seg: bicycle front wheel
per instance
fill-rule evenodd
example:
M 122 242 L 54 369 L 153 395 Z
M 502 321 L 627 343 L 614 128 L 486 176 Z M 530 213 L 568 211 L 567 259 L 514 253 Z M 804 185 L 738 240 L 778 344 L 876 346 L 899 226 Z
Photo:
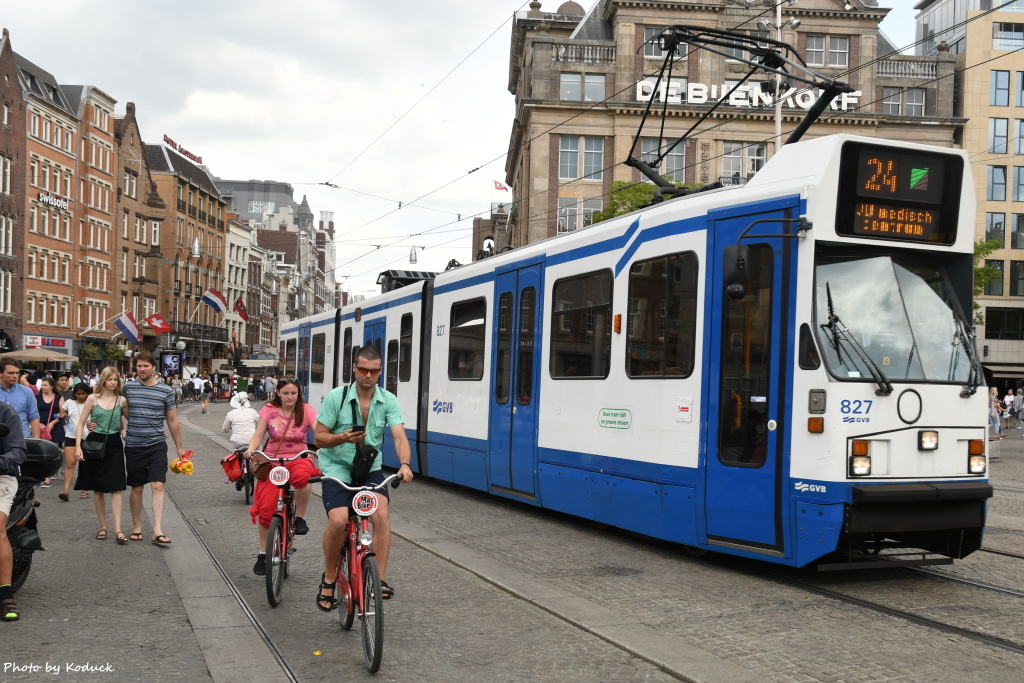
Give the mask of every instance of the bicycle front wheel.
M 363 562 L 363 610 L 361 614 L 362 638 L 365 664 L 370 673 L 376 673 L 380 667 L 382 658 L 384 627 L 383 599 L 381 593 L 380 576 L 376 561 L 373 557 L 367 557 Z
M 339 600 L 339 622 L 342 629 L 346 631 L 352 629 L 355 613 L 355 597 L 349 572 L 349 566 L 348 547 L 342 547 L 342 558 L 338 572 L 336 588 Z
M 268 600 L 271 606 L 275 607 L 280 603 L 281 599 L 287 559 L 285 555 L 285 538 L 282 520 L 278 515 L 272 519 L 268 531 L 266 553 L 266 588 Z

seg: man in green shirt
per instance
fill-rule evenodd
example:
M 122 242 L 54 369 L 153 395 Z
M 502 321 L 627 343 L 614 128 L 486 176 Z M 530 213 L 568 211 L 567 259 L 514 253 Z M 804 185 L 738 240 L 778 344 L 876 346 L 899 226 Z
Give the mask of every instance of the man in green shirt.
M 336 387 L 325 397 L 315 425 L 315 445 L 319 448 L 318 461 L 323 474 L 351 484 L 351 469 L 356 450 L 365 443 L 377 449 L 378 455 L 372 466 L 370 475 L 364 484 L 379 484 L 385 479 L 381 470 L 384 427 L 389 425 L 400 465 L 399 470 L 404 483 L 414 479 L 410 464 L 411 453 L 399 404 L 395 395 L 377 386 L 382 364 L 381 353 L 373 346 L 364 346 L 356 353 L 353 364 L 354 384 L 350 387 Z M 335 605 L 336 562 L 344 541 L 350 506 L 353 494 L 327 479 L 322 484 L 322 500 L 328 515 L 328 524 L 323 537 L 325 569 L 316 606 L 322 611 L 331 611 Z M 384 581 L 391 542 L 387 488 L 378 491 L 380 507 L 370 518 L 374 529 L 373 549 L 380 569 L 382 598 L 390 599 L 395 591 Z M 353 406 L 358 412 L 359 424 L 366 426 L 364 431 L 353 431 Z

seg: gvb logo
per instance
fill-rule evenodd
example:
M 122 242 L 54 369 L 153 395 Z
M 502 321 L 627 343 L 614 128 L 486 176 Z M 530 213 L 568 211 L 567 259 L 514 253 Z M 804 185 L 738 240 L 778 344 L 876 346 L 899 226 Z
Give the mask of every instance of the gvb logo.
M 432 411 L 438 414 L 445 413 L 450 414 L 454 412 L 453 402 L 447 402 L 435 399 L 432 405 Z
M 824 485 L 810 484 L 800 481 L 794 484 L 796 490 L 802 492 L 814 492 L 825 493 L 828 488 Z

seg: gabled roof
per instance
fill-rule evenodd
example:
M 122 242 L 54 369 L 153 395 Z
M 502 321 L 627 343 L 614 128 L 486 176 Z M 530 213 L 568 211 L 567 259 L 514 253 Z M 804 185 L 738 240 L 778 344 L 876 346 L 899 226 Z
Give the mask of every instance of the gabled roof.
M 569 39 L 586 40 L 614 40 L 612 25 L 604 19 L 605 8 L 609 0 L 595 0 L 593 5 L 571 35 Z
M 26 94 L 30 93 L 42 99 L 72 116 L 77 117 L 76 110 L 71 107 L 53 75 L 34 64 L 17 53 L 14 53 L 15 62 L 18 67 L 22 86 Z
M 183 178 L 195 184 L 212 195 L 222 198 L 212 176 L 206 167 L 197 165 L 163 144 L 145 144 L 145 158 L 151 172 L 160 173 L 176 173 Z
M 60 89 L 69 105 L 79 118 L 82 118 L 84 111 L 83 109 L 86 96 L 86 90 L 87 86 L 73 85 L 59 85 Z

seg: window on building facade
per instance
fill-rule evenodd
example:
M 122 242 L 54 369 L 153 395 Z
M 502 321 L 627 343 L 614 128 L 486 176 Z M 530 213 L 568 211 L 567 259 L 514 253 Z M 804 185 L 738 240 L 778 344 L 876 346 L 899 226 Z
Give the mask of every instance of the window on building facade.
M 1011 225 L 1010 248 L 1017 249 L 1024 249 L 1024 214 L 1013 214 Z
M 846 67 L 849 63 L 849 36 L 844 36 L 806 35 L 806 53 L 805 58 L 808 65 L 815 66 Z
M 583 144 L 582 162 L 583 172 L 582 179 L 591 180 L 601 180 L 603 176 L 604 139 L 600 137 L 593 137 L 587 136 L 582 138 Z M 580 142 L 581 138 L 572 136 L 561 136 L 559 154 L 559 179 L 575 179 L 580 178 Z
M 578 202 L 578 198 L 574 197 L 558 197 L 557 233 L 562 233 L 571 232 L 577 229 L 577 223 L 578 211 L 577 206 Z
M 673 181 L 683 182 L 686 167 L 685 150 L 685 143 L 681 143 L 671 149 L 662 161 L 658 169 L 661 174 Z M 641 158 L 649 164 L 653 163 L 662 150 L 666 150 L 676 142 L 675 140 L 660 140 L 656 138 L 641 138 Z
M 988 150 L 990 153 L 1003 154 L 1007 153 L 1008 125 L 1008 119 L 1002 118 L 989 118 L 989 129 Z
M 985 339 L 1013 340 L 1024 340 L 1024 308 L 1003 308 L 987 307 L 985 311 Z
M 579 138 L 574 136 L 564 136 L 560 136 L 559 151 L 559 179 L 575 179 L 579 177 Z
M 913 88 L 905 91 L 906 105 L 904 111 L 904 116 L 916 116 L 920 117 L 925 115 L 925 106 L 926 90 L 922 88 Z
M 992 49 L 997 50 L 1015 50 L 1024 48 L 1024 24 L 1020 23 L 998 22 L 993 22 L 993 42 Z
M 658 43 L 657 38 L 664 29 L 656 27 L 645 27 L 644 32 L 644 38 L 645 42 L 644 49 L 644 57 L 648 59 L 663 59 L 665 54 Z M 676 54 L 675 59 L 685 59 L 688 53 L 686 45 L 679 45 L 676 49 Z
M 581 84 L 582 74 L 576 73 L 560 73 L 560 79 L 559 100 L 577 101 L 582 99 L 582 93 Z
M 749 143 L 734 141 L 725 141 L 723 151 L 723 177 L 733 179 L 748 178 L 752 176 L 763 167 L 766 157 L 766 145 L 762 143 Z
M 1009 296 L 1024 297 L 1024 261 L 1010 261 L 1009 286 Z
M 990 106 L 1009 106 L 1009 81 L 1010 71 L 990 70 Z
M 989 166 L 988 171 L 987 194 L 987 200 L 992 201 L 1005 201 L 1006 197 L 1006 166 Z
M 986 214 L 986 224 L 985 241 L 997 241 L 1005 244 L 1005 213 L 991 212 Z

